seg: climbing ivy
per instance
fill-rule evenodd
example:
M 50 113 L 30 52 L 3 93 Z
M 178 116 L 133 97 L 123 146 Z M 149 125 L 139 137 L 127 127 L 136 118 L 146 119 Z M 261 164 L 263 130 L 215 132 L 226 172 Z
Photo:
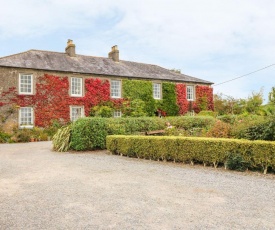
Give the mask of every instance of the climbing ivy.
M 151 81 L 139 80 L 123 80 L 122 83 L 123 94 L 123 98 L 131 100 L 139 99 L 143 101 L 145 103 L 144 108 L 145 112 L 147 116 L 153 116 L 156 110 L 156 103 L 154 98 L 153 97 L 153 90 L 152 83 Z
M 166 112 L 167 116 L 177 116 L 179 113 L 179 108 L 177 104 L 177 96 L 175 87 L 175 83 L 165 82 L 163 82 L 162 85 L 162 97 L 163 99 L 158 102 L 158 108 Z
M 97 79 L 91 78 L 85 79 L 85 96 L 77 98 L 69 96 L 69 81 L 67 77 L 62 77 L 45 74 L 37 78 L 36 91 L 35 95 L 19 95 L 15 87 L 10 87 L 7 91 L 0 93 L 0 107 L 7 105 L 14 105 L 18 107 L 32 106 L 35 111 L 35 125 L 42 127 L 50 126 L 55 119 L 66 123 L 70 121 L 70 105 L 80 105 L 85 107 L 85 115 L 89 117 L 91 109 L 97 106 L 104 106 L 105 111 L 107 106 L 109 110 L 108 117 L 113 110 L 122 110 L 125 116 L 154 116 L 157 110 L 164 116 L 171 116 L 184 115 L 188 110 L 189 103 L 186 96 L 186 85 L 182 83 L 177 84 L 169 82 L 162 82 L 162 100 L 155 100 L 153 97 L 153 88 L 152 81 L 146 80 L 122 80 L 122 93 L 123 97 L 120 99 L 114 99 L 110 97 L 110 84 L 108 80 Z M 192 105 L 192 109 L 197 113 L 203 110 L 214 110 L 213 101 L 213 89 L 208 86 L 198 85 L 196 88 L 196 100 Z

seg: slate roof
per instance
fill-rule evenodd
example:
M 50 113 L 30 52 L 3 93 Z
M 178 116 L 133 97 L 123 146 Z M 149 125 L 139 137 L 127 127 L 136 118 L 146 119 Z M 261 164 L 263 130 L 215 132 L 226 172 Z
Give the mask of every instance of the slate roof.
M 125 77 L 129 78 L 144 79 L 164 80 L 181 82 L 185 82 L 207 84 L 213 84 L 212 82 L 206 81 L 201 79 L 178 73 L 173 72 L 169 70 L 156 65 L 147 64 L 127 61 L 120 60 L 119 62 L 115 62 L 110 58 L 96 57 L 92 56 L 78 55 L 75 57 L 71 57 L 66 53 L 36 50 L 30 50 L 28 51 L 0 58 L 0 66 L 32 69 L 52 71 L 57 71 L 73 73 L 91 74 L 102 75 Z

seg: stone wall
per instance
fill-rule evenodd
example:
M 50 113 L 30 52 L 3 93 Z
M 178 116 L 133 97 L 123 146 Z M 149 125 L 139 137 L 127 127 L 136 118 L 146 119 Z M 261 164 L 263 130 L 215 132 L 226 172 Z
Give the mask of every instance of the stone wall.
M 9 95 L 3 96 L 2 95 L 3 92 L 8 92 L 10 88 L 15 87 L 17 92 L 20 90 L 18 89 L 19 83 L 19 74 L 22 73 L 29 74 L 33 74 L 34 94 L 36 93 L 36 88 L 35 86 L 38 80 L 38 76 L 42 76 L 45 74 L 53 75 L 61 77 L 81 77 L 85 80 L 87 78 L 94 78 L 109 79 L 113 77 L 100 77 L 95 75 L 87 74 L 71 73 L 67 73 L 55 71 L 48 71 L 29 69 L 18 68 L 0 67 L 0 96 L 1 94 L 0 102 L 8 100 Z M 0 128 L 7 132 L 12 132 L 12 129 L 18 128 L 19 111 L 19 107 L 13 103 L 8 105 L 0 106 Z M 86 89 L 83 89 L 84 94 Z

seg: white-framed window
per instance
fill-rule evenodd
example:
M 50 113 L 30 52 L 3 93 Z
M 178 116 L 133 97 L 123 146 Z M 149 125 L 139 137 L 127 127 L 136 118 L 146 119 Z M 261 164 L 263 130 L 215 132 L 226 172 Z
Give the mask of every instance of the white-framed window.
M 115 112 L 114 110 L 113 117 L 116 118 L 117 118 L 122 116 L 122 112 L 120 110 L 116 110 Z
M 121 98 L 121 81 L 119 80 L 111 80 L 111 98 Z
M 153 98 L 156 99 L 161 99 L 161 83 L 153 83 Z
M 82 96 L 82 89 L 83 85 L 82 87 L 83 84 L 82 83 L 83 79 L 82 78 L 72 77 L 71 80 L 71 96 L 80 97 Z
M 194 86 L 190 85 L 188 85 L 187 88 L 187 100 L 190 101 L 194 101 Z
M 33 75 L 31 74 L 19 74 L 19 94 L 22 94 L 29 95 L 33 94 Z
M 33 128 L 34 118 L 33 108 L 31 107 L 21 107 L 19 110 L 19 127 L 22 128 Z
M 82 106 L 70 106 L 70 117 L 71 121 L 75 121 L 79 118 L 84 117 L 84 107 Z

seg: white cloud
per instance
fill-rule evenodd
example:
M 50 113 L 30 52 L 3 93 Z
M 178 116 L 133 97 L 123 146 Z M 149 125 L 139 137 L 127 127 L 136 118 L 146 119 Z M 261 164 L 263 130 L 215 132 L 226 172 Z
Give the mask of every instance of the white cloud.
M 137 1 L 121 0 L 93 0 L 43 0 L 39 1 L 33 0 L 12 0 L 1 2 L 0 27 L 0 41 L 7 41 L 12 38 L 33 40 L 52 35 L 54 40 L 57 33 L 67 36 L 77 42 L 77 51 L 85 54 L 107 56 L 111 46 L 117 44 L 121 50 L 120 54 L 123 59 L 158 64 L 168 68 L 180 68 L 184 73 L 212 81 L 216 83 L 230 79 L 274 63 L 275 43 L 275 33 L 274 26 L 275 16 L 274 12 L 275 6 L 275 1 L 271 0 L 232 0 L 228 1 L 212 0 L 207 1 L 201 0 L 141 0 Z M 228 89 L 235 85 L 230 91 L 238 97 L 242 96 L 252 89 L 256 89 L 257 85 L 262 86 L 268 91 L 270 86 L 275 84 L 273 80 L 274 68 L 253 77 L 245 78 L 220 87 L 224 91 L 230 93 Z

